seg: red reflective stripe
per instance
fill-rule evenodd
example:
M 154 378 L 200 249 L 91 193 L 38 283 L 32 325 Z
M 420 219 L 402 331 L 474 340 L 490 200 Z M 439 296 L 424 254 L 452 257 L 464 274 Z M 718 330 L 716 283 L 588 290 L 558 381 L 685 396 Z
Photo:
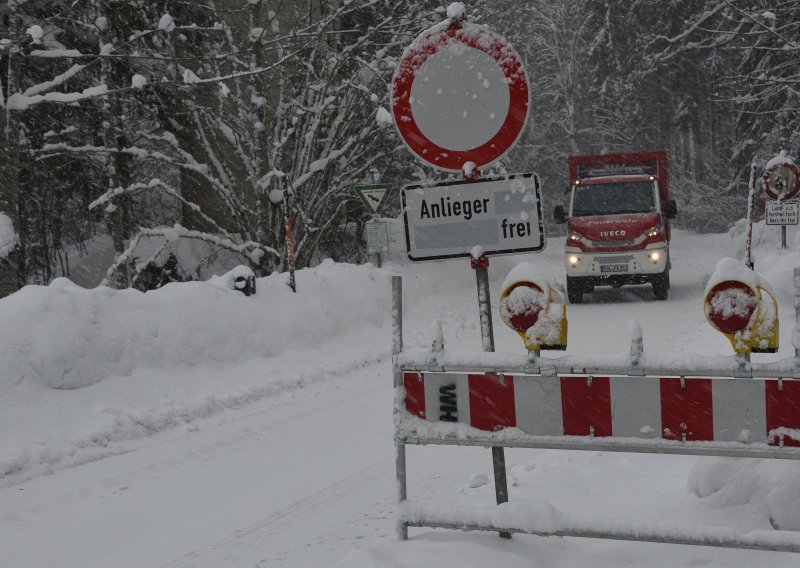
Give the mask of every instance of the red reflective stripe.
M 712 381 L 708 379 L 685 379 L 683 389 L 679 378 L 662 378 L 660 382 L 661 400 L 661 438 L 672 440 L 683 440 L 683 433 L 686 440 L 701 440 L 708 441 L 713 440 L 713 420 Z
M 590 383 L 587 377 L 561 377 L 562 408 L 564 435 L 584 436 L 589 435 L 593 432 L 595 436 L 603 437 L 612 436 L 612 418 L 610 394 L 610 382 L 608 378 L 599 378 L 593 377 Z
M 407 411 L 413 415 L 425 419 L 426 417 L 424 382 L 424 375 L 413 372 L 406 372 L 403 376 L 406 395 L 405 403 Z
M 782 391 L 777 380 L 766 380 L 765 385 L 766 411 L 766 426 L 769 445 L 780 445 L 780 434 L 773 431 L 779 428 L 794 429 L 800 429 L 800 381 L 782 381 Z M 795 440 L 788 436 L 784 436 L 783 442 L 785 446 L 800 446 L 800 440 Z
M 513 377 L 506 375 L 502 379 L 496 375 L 478 374 L 468 374 L 471 426 L 482 430 L 495 431 L 507 427 L 516 427 L 516 419 Z

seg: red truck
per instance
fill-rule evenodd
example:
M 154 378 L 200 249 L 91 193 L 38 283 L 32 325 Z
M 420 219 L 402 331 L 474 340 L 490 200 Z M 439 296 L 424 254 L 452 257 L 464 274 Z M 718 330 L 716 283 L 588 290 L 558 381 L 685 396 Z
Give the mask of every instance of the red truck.
M 557 205 L 553 211 L 556 222 L 567 223 L 568 231 L 565 250 L 568 300 L 572 303 L 582 303 L 584 292 L 591 292 L 595 286 L 608 285 L 618 287 L 628 284 L 652 284 L 655 297 L 660 300 L 666 299 L 670 285 L 670 220 L 677 216 L 677 205 L 669 196 L 667 157 L 666 151 L 652 151 L 611 154 L 575 156 L 568 157 L 570 182 L 568 209 Z

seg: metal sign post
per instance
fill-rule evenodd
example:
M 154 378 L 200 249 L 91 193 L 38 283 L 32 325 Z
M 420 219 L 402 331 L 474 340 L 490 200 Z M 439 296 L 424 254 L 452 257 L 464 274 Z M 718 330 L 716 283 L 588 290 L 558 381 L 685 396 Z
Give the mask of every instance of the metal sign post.
M 495 352 L 489 280 L 488 271 L 489 259 L 480 247 L 475 247 L 475 255 L 470 258 L 471 268 L 475 269 L 483 352 Z M 499 446 L 492 446 L 493 470 L 497 505 L 508 502 L 508 488 L 504 452 L 504 448 Z M 504 538 L 511 538 L 511 532 L 501 531 L 500 536 Z
M 394 275 L 392 279 L 392 319 L 393 325 L 392 358 L 394 374 L 394 386 L 396 390 L 403 387 L 403 376 L 399 366 L 398 358 L 403 348 L 402 317 L 402 277 Z M 406 461 L 405 443 L 395 434 L 396 469 L 397 489 L 399 503 L 405 502 L 407 498 Z M 406 524 L 398 522 L 397 530 L 399 540 L 408 540 L 408 529 Z M 395 407 L 395 413 L 400 412 Z
M 754 262 L 752 254 L 752 238 L 754 215 L 755 187 L 755 177 L 756 165 L 754 160 L 751 164 L 751 169 L 749 185 L 747 218 L 748 222 L 746 245 L 746 252 L 745 263 L 752 271 L 754 268 Z

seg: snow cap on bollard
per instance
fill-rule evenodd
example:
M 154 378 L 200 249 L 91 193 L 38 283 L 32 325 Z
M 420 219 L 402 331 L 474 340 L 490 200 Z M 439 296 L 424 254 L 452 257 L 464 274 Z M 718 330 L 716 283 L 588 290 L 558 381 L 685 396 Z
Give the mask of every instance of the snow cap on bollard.
M 567 338 L 566 304 L 560 290 L 554 285 L 539 278 L 533 266 L 527 262 L 522 262 L 513 269 L 503 282 L 499 306 L 501 320 L 523 339 L 526 349 L 531 350 L 549 349 L 566 350 Z
M 708 323 L 727 337 L 736 353 L 773 353 L 778 350 L 779 342 L 777 310 L 777 302 L 768 284 L 741 261 L 731 258 L 723 258 L 718 263 L 706 287 L 704 309 Z
M 444 345 L 443 330 L 441 322 L 439 319 L 434 319 L 431 326 L 432 350 L 436 351 L 440 351 L 444 349 Z
M 640 324 L 637 319 L 631 318 L 628 325 L 629 333 L 631 341 L 642 341 L 643 335 L 642 329 Z
M 462 21 L 466 19 L 466 8 L 462 2 L 452 2 L 447 8 L 447 17 L 451 22 L 456 21 Z

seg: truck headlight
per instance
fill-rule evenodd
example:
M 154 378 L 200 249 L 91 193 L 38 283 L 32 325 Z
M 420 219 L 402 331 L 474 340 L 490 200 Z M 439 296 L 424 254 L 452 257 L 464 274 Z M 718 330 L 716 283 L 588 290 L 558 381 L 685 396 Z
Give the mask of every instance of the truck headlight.
M 660 253 L 657 251 L 653 252 L 649 255 L 649 257 L 650 259 L 655 262 L 659 260 L 660 256 Z
M 651 238 L 660 236 L 661 234 L 661 230 L 660 226 L 655 226 L 645 231 L 646 236 Z
M 573 242 L 582 240 L 583 239 L 583 235 L 578 232 L 574 230 L 570 232 L 568 239 Z
M 570 265 L 574 268 L 580 260 L 580 257 L 576 255 L 572 255 L 568 256 L 568 261 Z

